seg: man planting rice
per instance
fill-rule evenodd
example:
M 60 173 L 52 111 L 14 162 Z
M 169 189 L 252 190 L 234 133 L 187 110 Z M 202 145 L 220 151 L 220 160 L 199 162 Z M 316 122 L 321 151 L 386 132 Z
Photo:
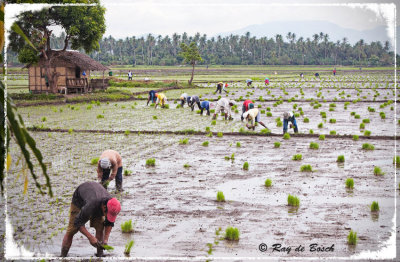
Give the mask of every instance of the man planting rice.
M 253 101 L 248 99 L 249 100 L 246 100 L 243 102 L 242 109 L 241 119 L 243 122 L 244 118 L 243 114 L 249 110 L 250 109 L 254 108 L 254 106 Z
M 98 164 L 97 170 L 98 178 L 106 189 L 108 184 L 115 178 L 116 187 L 117 191 L 123 191 L 122 186 L 122 159 L 120 155 L 117 151 L 113 150 L 105 150 L 101 155 L 99 159 Z
M 160 93 L 156 93 L 157 100 L 156 103 L 155 108 L 157 108 L 158 104 L 161 104 L 161 106 L 163 109 L 167 100 L 166 96 L 164 95 L 166 94 Z
M 229 120 L 231 120 L 233 119 L 231 115 L 231 107 L 236 103 L 232 100 L 228 100 L 227 98 L 221 98 L 221 99 L 217 101 L 215 112 L 212 119 L 216 119 L 216 115 L 220 112 L 222 113 L 223 111 L 225 114 L 225 121 L 229 115 Z
M 191 96 L 190 98 L 190 95 L 189 97 L 187 93 L 183 93 L 180 97 L 181 103 L 181 107 L 183 107 L 186 101 L 188 104 L 189 104 Z
M 156 101 L 156 92 L 154 90 L 150 90 L 152 91 L 149 91 L 149 97 L 148 95 L 147 105 L 148 105 L 150 100 L 153 102 L 151 103 L 155 103 Z
M 251 109 L 250 109 L 246 112 L 243 115 L 244 118 L 250 122 L 251 122 L 251 124 L 250 126 L 247 122 L 246 126 L 248 129 L 252 129 L 255 130 L 255 126 L 257 122 L 258 123 L 262 125 L 263 127 L 267 128 L 265 124 L 264 123 L 260 121 L 260 112 L 257 108 L 253 108 Z
M 291 123 L 290 127 L 291 129 L 293 125 L 294 127 L 294 132 L 297 133 L 298 133 L 298 128 L 295 117 L 293 113 L 294 112 L 288 111 L 290 112 L 285 112 L 283 115 L 284 120 L 283 125 L 283 133 L 286 133 L 288 128 L 288 124 L 290 120 Z

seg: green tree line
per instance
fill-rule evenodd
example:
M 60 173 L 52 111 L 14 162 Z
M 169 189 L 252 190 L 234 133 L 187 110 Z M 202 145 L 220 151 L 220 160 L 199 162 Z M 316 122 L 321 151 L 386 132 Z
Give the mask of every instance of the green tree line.
M 394 64 L 394 55 L 387 40 L 384 44 L 379 41 L 367 43 L 362 39 L 351 46 L 346 37 L 339 41 L 334 42 L 329 40 L 329 35 L 322 32 L 314 34 L 311 38 L 298 37 L 295 33 L 290 32 L 285 36 L 278 34 L 271 38 L 265 37 L 257 38 L 248 32 L 244 35 L 236 35 L 209 37 L 205 34 L 198 33 L 190 37 L 186 32 L 181 35 L 176 33 L 171 36 L 154 35 L 150 34 L 140 37 L 133 36 L 122 39 L 116 39 L 111 36 L 103 38 L 99 43 L 100 50 L 90 53 L 91 57 L 105 64 L 154 65 L 174 65 L 181 64 L 184 59 L 179 53 L 181 43 L 188 45 L 192 42 L 196 43 L 203 61 L 199 64 L 208 65 L 336 65 L 371 66 L 385 66 Z M 52 37 L 52 44 L 53 48 L 63 49 L 65 34 L 58 37 Z M 12 62 L 17 62 L 17 58 L 11 59 Z

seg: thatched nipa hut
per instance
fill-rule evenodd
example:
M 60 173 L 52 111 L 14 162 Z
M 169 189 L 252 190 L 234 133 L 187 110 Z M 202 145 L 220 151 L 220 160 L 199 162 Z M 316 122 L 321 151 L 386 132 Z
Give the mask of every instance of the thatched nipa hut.
M 104 79 L 104 72 L 109 69 L 109 68 L 92 59 L 88 56 L 77 51 L 51 51 L 46 54 L 51 60 L 51 67 L 50 69 L 51 73 L 57 73 L 58 76 L 57 85 L 58 92 L 67 94 L 80 92 L 84 93 L 99 88 L 106 89 L 108 84 L 108 79 Z M 45 67 L 45 60 L 42 56 L 36 65 L 28 65 L 29 73 L 29 88 L 30 92 L 35 93 L 51 92 L 47 77 L 45 75 L 46 70 Z M 91 79 L 91 71 L 102 71 L 103 79 Z

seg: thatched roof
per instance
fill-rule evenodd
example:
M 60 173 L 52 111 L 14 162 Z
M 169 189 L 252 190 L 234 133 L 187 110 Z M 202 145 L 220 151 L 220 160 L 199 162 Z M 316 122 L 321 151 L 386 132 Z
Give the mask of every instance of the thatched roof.
M 83 54 L 77 51 L 54 51 L 54 50 L 47 53 L 48 57 L 56 56 L 52 62 L 52 65 L 59 66 L 63 64 L 63 62 L 65 63 L 72 64 L 86 70 L 104 71 L 109 70 L 109 68 L 94 60 L 85 54 Z M 39 64 L 44 64 L 44 59 L 42 56 L 39 61 Z

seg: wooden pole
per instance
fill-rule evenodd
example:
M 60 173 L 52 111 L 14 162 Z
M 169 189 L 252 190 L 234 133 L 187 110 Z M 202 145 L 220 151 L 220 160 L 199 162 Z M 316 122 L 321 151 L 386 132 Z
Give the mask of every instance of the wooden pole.
M 102 89 L 105 89 L 104 82 L 104 72 L 105 72 L 103 69 L 103 73 L 102 84 Z

